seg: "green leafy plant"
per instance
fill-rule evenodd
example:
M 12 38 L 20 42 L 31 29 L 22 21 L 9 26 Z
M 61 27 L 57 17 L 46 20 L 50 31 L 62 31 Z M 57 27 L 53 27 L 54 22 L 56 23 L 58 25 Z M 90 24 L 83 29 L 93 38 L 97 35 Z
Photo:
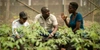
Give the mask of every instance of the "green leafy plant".
M 65 26 L 60 26 L 57 32 L 59 33 L 57 36 L 57 38 L 45 38 L 42 36 L 39 35 L 42 34 L 48 34 L 46 35 L 50 34 L 46 31 L 48 30 L 43 29 L 40 25 L 41 24 L 37 23 L 35 24 L 31 24 L 30 26 L 26 27 L 22 26 L 22 27 L 16 29 L 20 35 L 24 35 L 22 37 L 17 40 L 16 40 L 12 37 L 12 33 L 11 28 L 9 25 L 2 24 L 4 25 L 0 26 L 0 48 L 1 48 L 0 50 L 10 50 L 14 48 L 15 47 L 18 49 L 20 49 L 19 43 L 24 46 L 25 50 L 57 50 L 60 48 L 57 46 L 63 45 L 67 45 L 69 43 L 73 43 L 72 46 L 76 48 L 78 50 L 87 50 L 87 48 L 85 47 L 93 46 L 93 48 L 100 48 L 100 42 L 99 44 L 100 36 L 100 31 L 99 33 L 100 27 L 98 23 L 94 23 L 94 24 L 87 28 L 84 29 L 86 30 L 78 30 L 76 34 L 73 33 L 71 29 L 72 28 L 68 28 Z

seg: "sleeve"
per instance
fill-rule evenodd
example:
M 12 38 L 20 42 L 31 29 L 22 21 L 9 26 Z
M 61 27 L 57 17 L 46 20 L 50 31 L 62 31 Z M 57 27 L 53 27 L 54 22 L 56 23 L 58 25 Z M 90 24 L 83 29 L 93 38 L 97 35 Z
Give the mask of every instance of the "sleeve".
M 17 28 L 17 24 L 18 23 L 14 22 L 12 24 L 12 32 L 14 35 L 18 34 L 16 30 L 15 29 Z
M 40 17 L 40 14 L 39 14 L 35 16 L 33 23 L 36 23 L 37 22 L 39 17 Z
M 27 24 L 28 27 L 30 25 L 28 21 Z
M 17 28 L 17 23 L 15 22 L 12 23 L 12 28 Z
M 28 21 L 25 23 L 25 26 L 29 26 L 30 25 Z
M 76 20 L 77 21 L 82 21 L 83 19 L 81 14 L 78 14 Z
M 53 25 L 58 25 L 58 23 L 56 18 L 53 14 L 52 17 Z

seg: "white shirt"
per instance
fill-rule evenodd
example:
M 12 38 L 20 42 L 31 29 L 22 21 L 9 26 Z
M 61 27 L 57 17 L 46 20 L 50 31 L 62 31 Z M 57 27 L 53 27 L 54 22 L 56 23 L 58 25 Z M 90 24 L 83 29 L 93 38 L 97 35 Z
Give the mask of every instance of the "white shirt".
M 14 35 L 18 34 L 17 31 L 14 31 L 15 28 L 18 28 L 22 26 L 28 26 L 30 24 L 26 21 L 25 23 L 21 24 L 20 25 L 19 19 L 17 19 L 13 21 L 12 24 L 12 31 Z
M 56 17 L 52 14 L 50 14 L 48 18 L 45 20 L 42 15 L 43 14 L 40 14 L 36 15 L 36 16 L 34 20 L 34 24 L 35 23 L 38 21 L 42 27 L 49 31 L 50 30 L 54 27 L 52 26 L 58 25 L 58 23 Z

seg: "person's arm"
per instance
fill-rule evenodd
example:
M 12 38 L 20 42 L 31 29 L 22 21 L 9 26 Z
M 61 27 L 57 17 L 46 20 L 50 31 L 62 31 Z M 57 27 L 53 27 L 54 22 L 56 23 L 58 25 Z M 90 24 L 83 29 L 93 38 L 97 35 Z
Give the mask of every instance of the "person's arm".
M 14 31 L 14 32 L 16 36 L 16 38 L 20 38 L 20 37 L 17 31 L 16 30 L 15 28 Z
M 55 36 L 54 35 L 56 32 L 58 28 L 58 25 L 55 25 L 53 30 L 51 34 L 50 33 L 49 37 Z
M 16 29 L 17 28 L 17 24 L 18 23 L 14 22 L 12 24 L 12 33 L 17 37 L 15 38 L 20 38 L 20 37 Z
M 80 29 L 80 27 L 82 23 L 81 22 L 83 19 L 81 14 L 78 14 L 76 18 L 76 26 L 73 30 L 73 32 L 75 32 Z
M 58 28 L 58 23 L 56 17 L 54 15 L 50 15 L 52 16 L 53 28 L 54 28 L 49 36 L 50 37 L 54 36 L 54 35 L 56 32 Z
M 64 21 L 66 25 L 66 26 L 70 27 L 68 21 L 65 19 Z
M 73 29 L 73 32 L 76 32 L 74 31 L 79 30 L 81 23 L 82 22 L 78 21 L 77 20 L 75 29 Z
M 67 16 L 63 15 L 65 14 L 63 13 L 62 12 L 61 17 L 64 21 L 67 27 L 68 26 L 69 28 L 69 24 L 67 20 L 66 21 Z

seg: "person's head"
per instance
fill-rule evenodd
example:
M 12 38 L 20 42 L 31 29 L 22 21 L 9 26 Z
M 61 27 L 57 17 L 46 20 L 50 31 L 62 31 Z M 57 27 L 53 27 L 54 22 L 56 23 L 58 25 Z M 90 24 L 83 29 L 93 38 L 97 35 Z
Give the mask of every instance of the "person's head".
M 49 15 L 50 13 L 48 8 L 46 7 L 42 7 L 41 10 L 42 16 L 45 17 L 49 17 Z
M 19 13 L 19 16 L 20 20 L 19 20 L 21 24 L 25 23 L 27 19 L 27 14 L 26 13 L 22 11 L 22 12 Z
M 73 13 L 76 12 L 77 8 L 78 8 L 78 4 L 75 2 L 70 2 L 68 9 L 69 13 Z

